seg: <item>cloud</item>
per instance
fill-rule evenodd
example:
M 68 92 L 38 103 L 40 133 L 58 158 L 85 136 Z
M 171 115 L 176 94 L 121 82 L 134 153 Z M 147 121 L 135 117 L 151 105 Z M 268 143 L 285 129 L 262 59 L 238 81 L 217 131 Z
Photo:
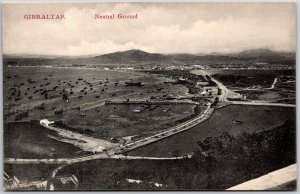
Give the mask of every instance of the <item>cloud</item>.
M 160 4 L 154 3 L 150 4 L 142 3 L 102 3 L 97 4 L 4 4 L 3 39 L 3 53 L 13 54 L 73 55 L 80 55 L 99 54 L 131 49 L 141 49 L 149 52 L 170 53 L 199 53 L 222 52 L 235 52 L 243 50 L 259 48 L 266 48 L 283 51 L 294 51 L 296 43 L 295 20 L 295 9 L 293 4 L 259 3 L 246 4 L 236 3 L 212 3 L 172 4 L 168 3 Z M 46 14 L 48 13 L 63 13 L 67 19 L 62 21 L 46 20 L 23 20 L 24 14 Z M 95 20 L 95 14 L 138 14 L 138 20 Z

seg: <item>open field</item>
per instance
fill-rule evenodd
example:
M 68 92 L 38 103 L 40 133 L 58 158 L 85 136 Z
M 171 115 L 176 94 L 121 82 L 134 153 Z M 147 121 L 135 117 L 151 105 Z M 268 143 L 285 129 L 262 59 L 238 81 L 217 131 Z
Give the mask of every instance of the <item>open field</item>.
M 195 105 L 153 105 L 149 107 L 145 106 L 137 105 L 121 105 L 107 105 L 92 109 L 87 112 L 85 118 L 78 119 L 76 116 L 77 112 L 78 111 L 74 111 L 73 114 L 68 115 L 68 117 L 64 118 L 64 123 L 69 126 L 75 128 L 87 128 L 93 130 L 98 133 L 105 137 L 118 137 L 139 135 L 151 132 L 174 125 L 176 121 L 189 116 L 193 114 Z M 143 110 L 140 112 L 133 112 L 136 110 Z
M 296 95 L 296 83 L 295 70 L 261 70 L 245 69 L 240 70 L 211 70 L 209 71 L 215 78 L 221 82 L 230 89 L 238 93 L 242 94 L 246 96 L 248 100 L 256 100 L 273 102 L 290 103 L 295 103 Z
M 197 142 L 206 138 L 218 136 L 225 132 L 235 136 L 243 132 L 252 133 L 264 130 L 269 130 L 281 125 L 289 118 L 295 118 L 295 109 L 293 108 L 276 107 L 256 106 L 230 105 L 229 106 L 215 110 L 211 118 L 205 122 L 189 130 L 168 138 L 164 139 L 129 152 L 128 155 L 153 156 L 159 157 L 178 156 L 190 154 L 198 148 Z

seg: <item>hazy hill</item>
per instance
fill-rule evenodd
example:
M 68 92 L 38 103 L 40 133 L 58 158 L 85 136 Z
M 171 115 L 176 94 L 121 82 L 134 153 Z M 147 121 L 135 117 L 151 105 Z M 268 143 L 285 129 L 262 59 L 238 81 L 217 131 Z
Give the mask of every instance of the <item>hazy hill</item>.
M 94 57 L 99 61 L 97 62 L 112 63 L 132 63 L 139 62 L 137 63 L 144 62 L 158 62 L 166 60 L 168 60 L 168 56 L 163 55 L 161 54 L 153 53 L 149 53 L 139 50 L 127 50 L 129 51 L 111 53 L 98 56 Z
M 295 53 L 281 52 L 272 51 L 267 49 L 258 49 L 254 50 L 250 50 L 241 52 L 237 54 L 238 57 L 249 58 L 283 58 L 295 58 Z
M 25 56 L 7 55 L 3 56 L 5 64 L 17 65 L 67 65 L 80 64 L 85 65 L 92 64 L 97 65 L 106 64 L 130 64 L 134 65 L 153 64 L 157 64 L 161 65 L 168 64 L 238 64 L 245 63 L 264 62 L 272 64 L 279 64 L 295 66 L 295 60 L 296 56 L 295 53 L 279 52 L 263 49 L 258 49 L 254 50 L 250 50 L 231 54 L 226 54 L 214 53 L 206 55 L 180 54 L 168 54 L 150 53 L 139 50 L 130 50 L 121 52 L 117 52 L 95 56 L 68 57 L 42 56 L 33 56 L 23 55 Z
M 229 63 L 252 62 L 262 62 L 290 64 L 294 64 L 295 60 L 295 53 L 290 53 L 278 52 L 265 49 L 258 49 L 256 50 L 250 50 L 232 54 L 224 54 L 214 53 L 207 55 L 180 54 L 169 54 L 149 53 L 139 50 L 130 50 L 122 52 L 118 52 L 102 55 L 96 57 L 98 62 L 111 63 L 132 63 L 159 62 L 183 64 L 192 63 Z

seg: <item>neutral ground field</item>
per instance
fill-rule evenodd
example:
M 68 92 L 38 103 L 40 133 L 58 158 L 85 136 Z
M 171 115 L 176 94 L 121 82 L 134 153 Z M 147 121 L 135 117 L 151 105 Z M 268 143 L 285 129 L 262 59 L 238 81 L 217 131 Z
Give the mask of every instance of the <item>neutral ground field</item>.
M 157 157 L 180 156 L 190 154 L 198 148 L 197 142 L 208 137 L 213 137 L 221 135 L 223 132 L 227 132 L 232 135 L 237 135 L 243 132 L 252 133 L 265 130 L 270 130 L 283 124 L 289 117 L 295 117 L 295 108 L 276 107 L 256 106 L 251 106 L 229 105 L 229 106 L 216 110 L 210 119 L 203 123 L 189 130 L 143 147 L 141 147 L 128 153 L 128 155 L 157 156 Z M 233 121 L 241 121 L 241 123 L 236 123 Z

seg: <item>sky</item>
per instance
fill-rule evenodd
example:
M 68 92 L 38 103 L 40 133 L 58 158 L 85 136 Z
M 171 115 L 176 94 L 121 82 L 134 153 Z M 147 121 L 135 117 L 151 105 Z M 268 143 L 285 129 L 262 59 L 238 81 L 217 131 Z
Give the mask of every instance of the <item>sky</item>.
M 296 7 L 294 3 L 150 3 L 67 3 L 63 4 L 53 3 L 26 3 L 20 4 L 8 3 L 3 5 L 3 54 L 55 55 L 70 56 L 96 55 L 133 49 L 139 49 L 147 52 L 158 53 L 186 53 L 197 54 L 220 53 L 233 53 L 247 50 L 263 48 L 278 51 L 296 51 Z M 27 20 L 23 17 L 28 14 L 64 14 L 65 20 Z M 138 19 L 127 20 L 113 19 L 109 20 L 95 19 L 95 14 L 106 15 L 116 14 L 133 15 L 138 14 Z

